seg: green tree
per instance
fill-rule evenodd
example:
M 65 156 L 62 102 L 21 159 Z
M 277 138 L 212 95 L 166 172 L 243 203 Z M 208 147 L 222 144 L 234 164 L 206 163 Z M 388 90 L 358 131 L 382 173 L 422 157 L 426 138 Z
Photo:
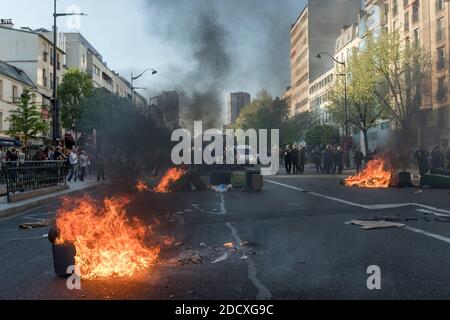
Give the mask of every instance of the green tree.
M 305 140 L 306 134 L 313 126 L 317 125 L 318 119 L 318 115 L 314 112 L 307 111 L 307 112 L 300 113 L 288 119 L 283 123 L 282 132 L 282 145 L 292 144 L 294 142 Z
M 87 73 L 75 68 L 70 68 L 64 75 L 62 83 L 58 87 L 58 96 L 61 102 L 61 120 L 64 128 L 72 131 L 77 135 L 80 131 L 80 123 L 82 112 L 80 104 L 83 98 L 90 96 L 93 91 L 93 87 L 92 80 Z M 79 141 L 75 141 L 77 145 Z
M 40 107 L 31 101 L 31 95 L 29 91 L 25 89 L 20 97 L 20 101 L 17 105 L 17 109 L 11 111 L 8 120 L 10 123 L 9 130 L 7 130 L 7 134 L 13 136 L 22 136 L 26 147 L 30 139 L 38 137 L 38 135 L 47 132 L 49 128 L 48 123 L 44 119 Z
M 407 164 L 408 158 L 407 154 L 412 143 L 413 131 L 412 125 L 414 117 L 421 107 L 423 94 L 426 87 L 424 81 L 430 69 L 430 60 L 423 49 L 417 42 L 412 43 L 402 40 L 398 31 L 392 32 L 382 32 L 380 36 L 376 37 L 371 34 L 367 39 L 365 45 L 365 52 L 369 68 L 375 83 L 375 87 L 374 94 L 381 103 L 386 111 L 394 121 L 396 126 L 396 148 L 398 151 L 398 156 L 397 163 L 401 165 L 405 168 Z
M 375 80 L 372 75 L 373 73 L 372 67 L 368 60 L 368 54 L 363 52 L 361 53 L 354 52 L 352 58 L 348 61 L 346 73 L 337 79 L 331 93 L 330 104 L 327 109 L 336 124 L 345 127 L 348 120 L 348 125 L 361 131 L 363 135 L 366 153 L 369 150 L 368 131 L 376 125 L 378 121 L 386 114 L 385 110 L 380 102 L 374 94 L 376 86 Z M 345 101 L 345 76 L 347 76 L 347 111 Z
M 336 144 L 340 142 L 340 133 L 338 129 L 332 126 L 328 125 L 319 125 L 313 127 L 306 132 L 305 139 L 306 142 L 309 147 L 320 147 L 331 144 Z

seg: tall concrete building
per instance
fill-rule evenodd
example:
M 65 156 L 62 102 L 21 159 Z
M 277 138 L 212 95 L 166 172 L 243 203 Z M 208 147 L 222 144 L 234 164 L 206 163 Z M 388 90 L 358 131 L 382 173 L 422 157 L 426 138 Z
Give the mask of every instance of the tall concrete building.
M 247 105 L 251 103 L 251 96 L 249 93 L 243 92 L 238 92 L 234 93 L 230 93 L 228 97 L 228 102 L 227 119 L 228 124 L 230 125 L 234 124 L 239 117 L 240 114 L 243 108 Z
M 300 14 L 297 20 L 292 24 L 290 33 L 291 41 L 291 85 L 292 89 L 291 114 L 293 115 L 309 110 L 310 103 L 309 95 L 310 83 L 315 81 L 315 80 L 333 67 L 333 60 L 325 58 L 320 60 L 315 57 L 320 52 L 326 52 L 333 55 L 335 51 L 336 38 L 339 36 L 342 26 L 351 24 L 354 21 L 361 6 L 360 0 L 344 0 L 340 2 L 324 0 L 309 0 L 307 5 Z

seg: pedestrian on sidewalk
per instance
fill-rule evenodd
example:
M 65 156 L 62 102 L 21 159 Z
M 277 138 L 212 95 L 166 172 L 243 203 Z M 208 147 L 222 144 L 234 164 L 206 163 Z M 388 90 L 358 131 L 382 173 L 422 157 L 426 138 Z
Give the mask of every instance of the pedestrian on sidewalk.
M 80 174 L 79 178 L 81 182 L 84 182 L 87 168 L 88 166 L 89 160 L 87 155 L 84 150 L 80 152 L 79 161 Z
M 72 180 L 73 178 L 75 182 L 77 182 L 78 168 L 79 163 L 79 159 L 76 147 L 73 147 L 69 155 L 68 160 L 70 167 L 70 175 L 68 178 L 69 183 Z

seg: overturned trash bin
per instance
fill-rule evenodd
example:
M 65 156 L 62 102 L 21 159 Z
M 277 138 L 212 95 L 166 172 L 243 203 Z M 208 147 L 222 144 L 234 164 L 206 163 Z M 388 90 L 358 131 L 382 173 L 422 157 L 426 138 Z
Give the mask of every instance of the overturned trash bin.
M 58 237 L 58 231 L 56 227 L 52 227 L 49 232 L 48 237 L 49 240 L 52 244 L 53 258 L 55 274 L 60 277 L 66 277 L 71 275 L 72 273 L 68 272 L 70 266 L 75 266 L 76 249 L 74 245 L 69 243 L 59 244 L 55 244 Z
M 263 177 L 261 174 L 261 170 L 259 169 L 248 169 L 245 171 L 246 177 L 246 183 L 245 190 L 251 192 L 257 192 L 262 191 L 263 185 Z

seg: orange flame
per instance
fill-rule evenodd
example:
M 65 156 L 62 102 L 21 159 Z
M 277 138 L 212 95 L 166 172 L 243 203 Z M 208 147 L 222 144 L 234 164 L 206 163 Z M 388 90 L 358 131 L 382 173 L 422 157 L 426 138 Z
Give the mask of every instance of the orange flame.
M 140 192 L 146 192 L 150 191 L 150 190 L 146 182 L 142 180 L 138 180 L 136 187 L 136 189 Z
M 157 193 L 169 193 L 171 190 L 172 185 L 185 175 L 186 172 L 184 170 L 176 168 L 173 168 L 168 170 L 168 171 L 165 175 L 161 180 L 159 184 L 154 190 Z
M 365 188 L 388 188 L 390 184 L 392 177 L 393 173 L 387 161 L 382 159 L 376 159 L 368 162 L 366 169 L 361 172 L 357 175 L 349 178 L 345 180 L 345 186 L 353 187 L 354 186 Z
M 114 198 L 106 199 L 101 203 L 86 196 L 78 199 L 64 199 L 62 207 L 58 211 L 56 223 L 59 234 L 55 244 L 72 243 L 76 249 L 75 263 L 80 269 L 80 276 L 84 279 L 94 279 L 124 277 L 132 276 L 135 272 L 147 269 L 154 264 L 158 257 L 160 249 L 156 247 L 150 248 L 145 245 L 144 240 L 149 235 L 150 229 L 146 227 L 136 218 L 131 221 L 126 215 L 125 206 L 130 202 L 130 198 Z

